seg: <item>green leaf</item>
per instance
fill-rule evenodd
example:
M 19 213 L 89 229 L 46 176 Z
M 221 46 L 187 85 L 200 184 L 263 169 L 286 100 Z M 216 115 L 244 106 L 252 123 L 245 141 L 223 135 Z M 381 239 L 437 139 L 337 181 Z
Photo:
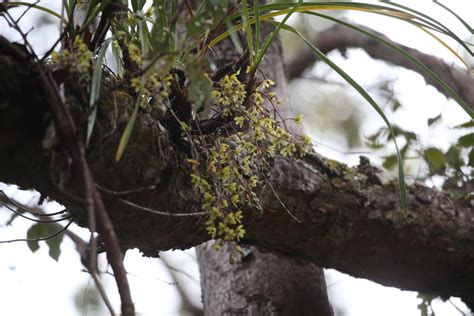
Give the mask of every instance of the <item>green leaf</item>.
M 458 140 L 458 144 L 466 148 L 470 148 L 470 147 L 474 146 L 474 133 L 470 133 L 470 134 L 465 135 L 459 138 Z
M 458 169 L 462 166 L 464 165 L 464 161 L 461 156 L 461 152 L 457 147 L 453 146 L 451 146 L 446 153 L 445 156 L 447 164 L 453 168 Z
M 27 232 L 27 244 L 32 252 L 36 252 L 40 248 L 39 244 L 39 240 L 44 240 L 46 236 L 52 235 L 58 232 L 58 225 L 47 224 L 41 223 L 36 223 L 29 228 Z M 49 248 L 49 256 L 57 261 L 61 253 L 60 246 L 62 242 L 63 238 L 63 234 L 58 234 L 50 238 L 46 239 L 46 243 Z
M 103 65 L 107 48 L 112 39 L 108 39 L 108 40 L 104 42 L 100 50 L 94 66 L 91 83 L 91 90 L 89 102 L 89 108 L 92 110 L 88 117 L 88 120 L 86 136 L 86 147 L 88 144 L 91 136 L 95 125 L 97 110 L 96 102 L 98 101 L 100 94 L 102 79 Z
M 433 147 L 424 150 L 423 155 L 425 160 L 433 173 L 442 173 L 445 171 L 446 165 L 446 161 L 443 153 L 440 149 Z
M 72 26 L 74 25 L 74 14 L 73 14 L 76 9 L 76 0 L 66 0 L 68 1 L 63 1 L 65 8 L 66 15 L 69 22 L 69 25 Z
M 63 240 L 63 234 L 60 234 L 46 240 L 46 243 L 49 247 L 49 256 L 56 261 L 58 261 L 61 251 L 60 246 Z
M 118 42 L 114 41 L 114 42 L 111 47 L 117 69 L 117 74 L 119 78 L 123 77 L 124 69 L 123 69 L 121 52 L 118 46 Z
M 142 10 L 146 2 L 146 0 L 132 0 L 131 2 L 134 13 L 135 12 Z
M 451 14 L 462 23 L 467 30 L 472 34 L 474 34 L 474 29 L 464 20 L 461 17 L 448 7 L 441 3 L 437 0 L 433 0 L 434 3 L 440 6 L 450 13 Z
M 85 31 L 91 24 L 95 22 L 96 17 L 101 13 L 111 0 L 104 0 L 97 4 L 97 1 L 92 1 L 89 6 L 86 14 L 86 18 L 84 22 L 79 31 L 79 33 L 81 33 Z
M 115 160 L 118 162 L 122 157 L 125 150 L 127 146 L 134 127 L 138 112 L 140 101 L 141 103 L 141 97 L 139 96 L 136 103 L 132 114 L 120 139 L 118 148 L 116 154 Z
M 12 7 L 17 6 L 25 6 L 33 8 L 44 12 L 52 16 L 62 19 L 61 15 L 45 7 L 38 5 L 34 3 L 23 1 L 11 1 L 7 2 L 3 1 L 2 5 L 7 7 L 10 6 Z
M 432 30 L 448 36 L 456 40 L 468 52 L 473 55 L 468 45 L 447 27 L 438 21 L 420 12 L 404 6 L 388 1 L 379 1 L 383 3 L 389 3 L 390 6 L 386 6 L 375 4 L 341 1 L 343 2 L 304 2 L 302 6 L 296 12 L 315 14 L 314 10 L 350 10 L 363 11 L 383 15 L 387 17 L 395 18 L 409 23 L 418 27 L 423 27 L 428 30 Z M 281 3 L 274 3 L 258 6 L 259 12 L 262 14 L 259 21 L 266 21 L 274 17 L 286 14 L 293 7 L 294 3 L 290 2 L 285 2 Z M 215 38 L 209 45 L 212 46 L 229 35 L 224 33 Z M 446 43 L 437 38 L 443 45 L 459 58 L 461 57 L 453 50 L 449 48 Z M 231 20 L 237 19 L 241 13 L 237 12 L 230 17 Z M 463 104 L 460 105 L 467 111 L 470 110 Z M 244 26 L 240 24 L 236 28 L 240 29 Z M 402 10 L 391 7 L 396 6 L 402 8 Z M 469 112 L 472 118 L 474 112 Z
M 393 99 L 391 103 L 392 111 L 395 112 L 401 107 L 401 104 L 398 99 Z
M 389 132 L 388 128 L 384 127 L 381 127 L 373 134 L 366 137 L 367 141 L 366 140 L 366 145 L 374 149 L 379 149 L 385 147 L 386 145 L 385 139 L 383 139 Z
M 249 59 L 250 67 L 253 68 L 254 64 L 254 56 L 253 37 L 251 25 L 250 16 L 248 8 L 248 2 L 247 0 L 243 0 L 242 3 L 242 9 L 243 7 L 242 14 L 242 18 L 244 25 L 247 42 L 247 46 L 249 50 Z
M 470 128 L 474 127 L 474 120 L 469 120 L 471 121 L 468 121 L 462 124 L 455 126 L 454 128 L 458 129 L 465 128 Z
M 392 155 L 384 157 L 383 163 L 383 167 L 389 170 L 393 169 L 396 166 L 397 162 L 397 157 L 394 153 L 394 155 Z
M 414 133 L 410 131 L 408 131 L 400 127 L 401 126 L 394 125 L 393 128 L 395 137 L 399 136 L 403 136 L 408 141 L 416 141 L 417 139 L 417 135 Z M 390 134 L 387 136 L 387 140 L 389 140 L 391 139 L 391 135 Z
M 226 16 L 225 19 L 225 24 L 231 40 L 238 54 L 242 54 L 244 51 L 243 46 L 241 42 L 240 38 L 237 33 L 234 26 L 229 20 Z
M 317 16 L 340 24 L 357 31 L 370 37 L 390 47 L 401 54 L 404 58 L 408 60 L 414 64 L 418 67 L 425 73 L 442 87 L 459 105 L 472 119 L 474 116 L 474 112 L 456 92 L 444 81 L 437 75 L 428 67 L 411 54 L 406 51 L 395 44 L 375 34 L 373 34 L 368 31 L 336 18 L 314 12 L 303 12 L 306 14 Z
M 33 225 L 28 229 L 27 234 L 27 244 L 30 249 L 32 252 L 36 252 L 39 248 L 39 243 L 37 239 L 42 237 L 46 235 L 46 233 L 44 229 L 45 225 L 43 224 L 38 223 Z
M 443 184 L 442 187 L 443 190 L 448 192 L 452 194 L 454 198 L 466 197 L 465 196 L 465 191 L 460 187 L 460 183 L 463 181 L 456 175 L 450 177 L 449 176 Z
M 255 52 L 259 52 L 260 48 L 259 49 L 260 41 L 260 22 L 259 5 L 259 1 L 252 1 L 254 2 L 254 6 L 255 24 L 255 40 L 256 38 L 255 45 Z
M 141 47 L 141 51 L 144 59 L 148 59 L 149 57 L 149 53 L 151 49 L 151 36 L 148 27 L 147 22 L 145 19 L 141 19 L 138 24 L 139 30 L 139 36 Z
M 436 123 L 441 119 L 442 115 L 441 113 L 435 117 L 431 118 L 429 118 L 427 122 L 428 126 L 430 126 L 434 124 L 435 123 Z
M 418 20 L 422 21 L 428 25 L 434 30 L 441 33 L 451 37 L 455 40 L 472 56 L 472 52 L 467 44 L 452 31 L 447 27 L 443 24 L 437 20 L 419 11 L 415 10 L 403 5 L 395 3 L 389 0 L 382 0 L 381 2 L 389 3 L 394 6 L 399 7 L 403 9 L 416 15 Z M 414 24 L 413 21 L 408 21 Z
M 286 22 L 295 11 L 302 3 L 302 0 L 299 0 L 285 16 L 281 22 L 277 24 L 277 28 L 274 30 L 272 32 L 265 40 L 263 46 L 260 51 L 257 52 L 256 60 L 254 64 L 251 66 L 253 67 L 252 71 L 254 71 L 259 66 L 271 44 L 275 39 L 282 27 L 284 27 Z

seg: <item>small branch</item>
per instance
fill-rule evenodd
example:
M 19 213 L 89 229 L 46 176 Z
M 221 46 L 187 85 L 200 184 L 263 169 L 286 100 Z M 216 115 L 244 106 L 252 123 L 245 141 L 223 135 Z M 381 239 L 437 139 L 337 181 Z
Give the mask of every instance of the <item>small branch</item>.
M 208 212 L 204 212 L 184 213 L 169 213 L 160 211 L 142 206 L 129 201 L 124 199 L 117 199 L 121 202 L 126 205 L 133 207 L 133 208 L 148 212 L 160 215 L 174 217 L 178 217 L 199 216 L 206 216 L 210 214 Z

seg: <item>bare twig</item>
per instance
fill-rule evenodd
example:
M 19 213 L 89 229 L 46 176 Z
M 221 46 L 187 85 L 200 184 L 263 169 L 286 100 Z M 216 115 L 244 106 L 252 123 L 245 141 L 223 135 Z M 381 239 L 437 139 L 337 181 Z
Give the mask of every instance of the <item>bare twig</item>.
M 156 189 L 156 185 L 154 184 L 149 186 L 141 187 L 133 189 L 128 190 L 116 191 L 108 189 L 96 183 L 95 186 L 101 191 L 109 195 L 116 196 L 131 195 L 129 194 L 139 193 L 145 191 L 155 190 Z
M 3 190 L 0 190 L 0 204 L 1 202 L 4 206 L 8 206 L 5 204 L 9 204 L 21 209 L 22 212 L 26 212 L 36 216 L 43 217 L 49 217 L 63 214 L 67 212 L 69 212 L 65 209 L 57 212 L 49 213 L 42 212 L 38 212 L 36 208 L 34 210 L 29 207 L 26 206 L 21 204 L 7 196 Z
M 161 215 L 173 217 L 177 217 L 196 216 L 205 216 L 209 214 L 208 212 L 204 212 L 184 213 L 169 213 L 156 210 L 145 207 L 134 203 L 124 199 L 117 199 L 122 203 L 137 209 L 156 214 Z

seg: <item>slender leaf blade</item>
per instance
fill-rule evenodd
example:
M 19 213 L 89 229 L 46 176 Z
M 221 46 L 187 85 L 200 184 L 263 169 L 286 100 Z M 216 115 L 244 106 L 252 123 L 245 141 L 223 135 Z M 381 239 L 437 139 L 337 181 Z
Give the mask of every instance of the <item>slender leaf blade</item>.
M 100 92 L 102 79 L 103 65 L 106 53 L 108 46 L 112 39 L 109 39 L 103 44 L 100 50 L 94 66 L 91 82 L 91 90 L 89 102 L 89 108 L 91 112 L 88 117 L 88 121 L 86 135 L 86 147 L 90 140 L 95 124 L 97 113 L 97 108 L 96 103 L 100 96 Z

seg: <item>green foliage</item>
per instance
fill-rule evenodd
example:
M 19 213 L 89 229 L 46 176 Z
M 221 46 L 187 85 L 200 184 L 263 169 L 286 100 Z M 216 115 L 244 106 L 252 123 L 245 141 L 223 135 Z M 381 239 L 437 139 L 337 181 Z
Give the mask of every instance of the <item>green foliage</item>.
M 276 106 L 279 102 L 274 94 L 267 91 L 274 83 L 268 79 L 263 81 L 251 90 L 251 94 L 247 95 L 247 87 L 240 81 L 237 73 L 230 75 L 225 75 L 219 82 L 215 83 L 212 93 L 211 109 L 233 124 L 221 136 L 218 131 L 215 135 L 193 137 L 193 143 L 198 143 L 203 150 L 196 149 L 197 156 L 187 160 L 192 170 L 191 177 L 193 185 L 203 198 L 202 210 L 209 212 L 209 217 L 206 222 L 207 230 L 211 238 L 220 240 L 213 247 L 220 248 L 223 242 L 231 242 L 238 241 L 244 237 L 245 231 L 242 222 L 244 208 L 252 208 L 262 211 L 257 195 L 254 190 L 267 168 L 269 158 L 273 155 L 278 154 L 286 156 L 304 155 L 309 148 L 310 144 L 309 138 L 292 136 L 274 117 L 273 112 L 264 106 L 264 102 L 269 102 Z M 240 253 L 240 246 L 233 244 L 236 253 Z M 188 126 L 183 126 L 183 132 L 188 134 Z
M 474 133 L 470 133 L 462 136 L 458 139 L 458 144 L 463 147 L 468 148 L 472 148 L 474 145 Z
M 440 114 L 435 117 L 428 119 L 427 123 L 428 125 L 429 126 L 430 126 L 440 121 L 440 120 L 442 116 L 442 114 Z
M 27 232 L 27 244 L 31 251 L 36 252 L 40 248 L 39 241 L 47 236 L 54 235 L 57 231 L 57 225 L 53 225 L 41 223 L 36 223 L 29 228 Z M 49 248 L 49 256 L 57 261 L 61 253 L 60 248 L 63 238 L 63 234 L 59 234 L 50 238 L 46 238 L 45 241 Z
M 435 175 L 443 177 L 443 189 L 450 192 L 456 197 L 463 197 L 467 196 L 473 183 L 474 170 L 473 138 L 473 134 L 468 132 L 459 138 L 457 142 L 446 150 L 433 146 L 424 149 L 414 133 L 396 126 L 394 128 L 396 136 L 404 141 L 405 145 L 401 149 L 402 158 L 407 159 L 414 154 L 418 155 L 426 164 L 428 171 L 417 175 L 417 180 L 425 180 Z M 375 150 L 386 148 L 388 142 L 392 137 L 385 127 L 379 129 L 373 134 L 367 137 L 367 145 Z M 396 157 L 393 153 L 384 157 L 383 162 L 383 166 L 388 169 L 393 169 L 396 164 Z M 434 120 L 438 123 L 442 121 L 442 115 L 439 115 L 432 119 L 427 121 L 427 125 L 433 129 Z M 457 129 L 465 129 L 469 131 L 472 127 L 472 121 L 470 121 L 455 127 Z
M 432 174 L 441 174 L 445 171 L 446 167 L 446 163 L 444 154 L 443 153 L 440 149 L 434 147 L 430 147 L 430 148 L 425 149 L 423 153 L 423 156 L 428 165 Z
M 91 82 L 91 89 L 89 101 L 89 106 L 91 110 L 88 120 L 86 139 L 86 145 L 88 144 L 94 127 L 97 113 L 97 108 L 96 103 L 99 99 L 100 95 L 100 91 L 102 83 L 102 73 L 104 65 L 105 54 L 111 39 L 107 40 L 100 50 L 96 60 L 95 60 L 93 72 Z

